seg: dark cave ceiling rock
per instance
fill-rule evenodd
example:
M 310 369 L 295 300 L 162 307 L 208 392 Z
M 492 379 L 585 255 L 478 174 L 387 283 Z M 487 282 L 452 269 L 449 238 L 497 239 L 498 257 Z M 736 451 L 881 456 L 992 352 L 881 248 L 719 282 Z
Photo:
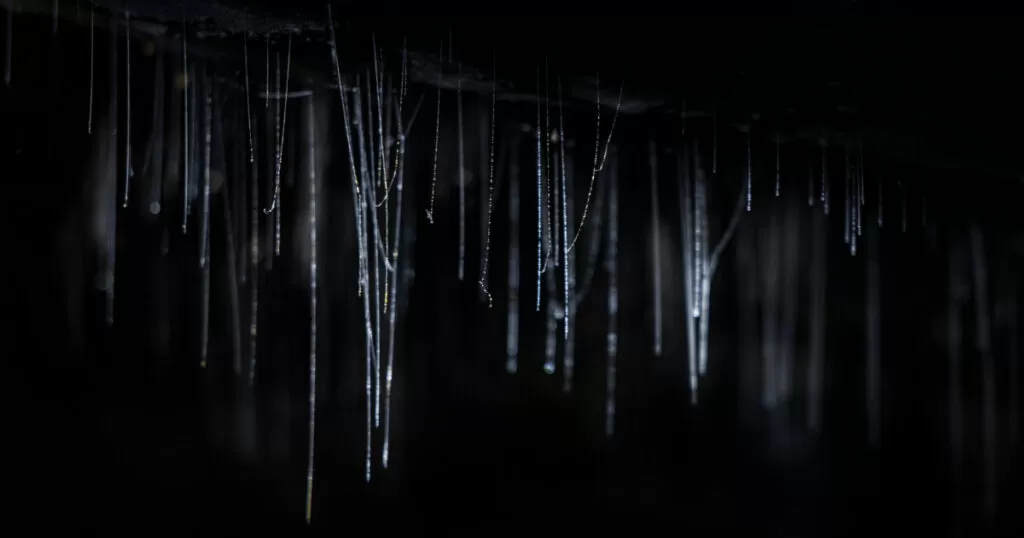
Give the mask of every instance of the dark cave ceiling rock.
M 535 74 L 546 58 L 565 85 L 568 106 L 592 106 L 597 97 L 596 76 L 600 72 L 602 103 L 613 107 L 619 84 L 625 83 L 621 113 L 697 118 L 718 115 L 720 128 L 739 127 L 756 118 L 762 135 L 815 145 L 822 141 L 839 146 L 860 142 L 864 150 L 905 164 L 1017 180 L 1024 176 L 1018 149 L 1024 144 L 1020 129 L 1024 80 L 1012 74 L 1015 29 L 1011 21 L 905 20 L 850 18 L 843 19 L 611 17 L 542 18 L 396 17 L 353 18 L 351 4 L 334 2 L 339 54 L 346 70 L 362 70 L 370 65 L 370 38 L 373 34 L 393 66 L 400 60 L 403 43 L 408 43 L 411 82 L 432 86 L 455 88 L 459 78 L 446 57 L 450 34 L 454 39 L 454 59 L 462 65 L 461 85 L 464 92 L 490 93 L 493 51 L 497 51 L 499 100 L 511 102 L 535 102 Z M 190 53 L 240 63 L 242 54 L 235 38 L 246 29 L 254 36 L 296 34 L 294 67 L 299 80 L 329 87 L 332 77 L 326 43 L 327 3 L 304 0 L 281 2 L 200 1 L 183 3 L 154 0 L 133 0 L 129 2 L 135 32 L 167 36 L 172 48 L 181 32 L 183 13 L 189 17 Z M 97 24 L 105 24 L 105 16 L 121 17 L 126 5 L 124 1 L 98 0 Z M 49 16 L 53 4 L 48 0 L 23 0 L 16 5 L 19 12 Z M 70 23 L 82 14 L 65 5 L 61 16 Z M 438 45 L 447 47 L 439 58 Z M 371 10 L 361 5 L 354 12 Z

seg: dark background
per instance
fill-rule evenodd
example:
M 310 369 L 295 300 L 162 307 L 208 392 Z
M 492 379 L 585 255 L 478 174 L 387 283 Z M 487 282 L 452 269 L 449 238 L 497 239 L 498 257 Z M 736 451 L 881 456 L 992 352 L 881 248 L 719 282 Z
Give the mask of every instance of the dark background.
M 945 316 L 947 251 L 974 221 L 984 229 L 994 299 L 1019 272 L 1020 79 L 1013 74 L 1014 21 L 936 19 L 739 19 L 635 16 L 517 19 L 360 19 L 335 4 L 342 70 L 351 75 L 369 67 L 371 30 L 397 79 L 403 38 L 408 38 L 412 102 L 427 95 L 409 140 L 405 218 L 416 218 L 415 244 L 402 261 L 414 268 L 396 353 L 390 470 L 380 469 L 380 432 L 374 432 L 374 480 L 365 485 L 362 305 L 354 290 L 356 258 L 341 120 L 319 6 L 194 5 L 193 31 L 220 29 L 225 33 L 190 42 L 190 53 L 210 69 L 221 93 L 228 185 L 242 177 L 232 157 L 246 150 L 239 19 L 273 35 L 272 51 L 284 53 L 284 31 L 295 27 L 292 88 L 316 90 L 330 149 L 323 172 L 315 493 L 312 526 L 303 521 L 307 434 L 309 301 L 299 222 L 304 181 L 286 164 L 284 251 L 261 276 L 259 376 L 251 395 L 233 374 L 223 197 L 213 207 L 210 367 L 199 369 L 198 219 L 180 235 L 180 188 L 164 186 L 162 215 L 149 215 L 143 177 L 128 209 L 118 210 L 116 322 L 105 326 L 103 295 L 93 286 L 100 250 L 89 237 L 92 155 L 97 134 L 86 134 L 89 32 L 67 1 L 56 37 L 46 3 L 23 5 L 15 16 L 13 83 L 0 96 L 7 313 L 13 322 L 4 357 L 5 485 L 16 494 L 9 518 L 49 527 L 148 535 L 454 531 L 560 532 L 677 530 L 703 536 L 813 536 L 879 532 L 1015 536 L 1021 532 L 1018 448 L 1008 436 L 1008 327 L 993 332 L 999 376 L 998 509 L 989 519 L 982 514 L 981 385 L 970 307 L 964 321 L 966 461 L 961 482 L 952 482 L 948 438 Z M 800 211 L 804 242 L 812 225 L 829 225 L 826 391 L 822 433 L 806 432 L 802 394 L 769 413 L 745 392 L 733 247 L 727 248 L 713 288 L 710 370 L 696 408 L 689 404 L 679 290 L 665 295 L 665 354 L 652 357 L 648 145 L 653 138 L 660 151 L 661 216 L 674 250 L 679 242 L 673 153 L 693 139 L 707 160 L 717 116 L 719 176 L 712 188 L 716 236 L 726 223 L 746 170 L 744 126 L 753 120 L 754 212 L 742 218 L 739 233 L 755 233 L 772 212 Z M 574 392 L 562 393 L 561 373 L 543 374 L 544 317 L 533 312 L 532 136 L 519 130 L 535 116 L 534 76 L 545 55 L 566 86 L 566 130 L 574 145 L 577 216 L 589 180 L 595 72 L 601 73 L 602 127 L 606 130 L 619 84 L 626 85 L 614 140 L 619 158 L 620 223 L 619 410 L 615 436 L 604 438 L 606 275 L 601 270 L 578 316 Z M 841 241 L 840 165 L 844 147 L 863 146 L 870 185 L 886 185 L 886 224 L 880 239 L 882 318 L 882 440 L 879 449 L 868 448 L 864 412 L 864 256 L 850 257 Z M 521 366 L 514 376 L 504 372 L 507 246 L 507 176 L 501 177 L 493 220 L 491 263 L 493 309 L 479 297 L 481 116 L 489 116 L 492 49 L 498 69 L 498 153 L 522 136 Z M 142 52 L 150 41 L 166 52 L 168 74 L 179 67 L 180 20 L 142 3 L 135 19 L 169 28 L 163 39 L 132 29 L 133 160 L 140 163 L 151 126 L 154 57 Z M 462 70 L 468 177 L 466 282 L 456 280 L 455 113 L 452 66 L 435 58 L 450 26 Z M 828 143 L 834 214 L 827 222 L 804 204 L 808 160 L 819 173 L 819 140 Z M 436 68 L 444 69 L 437 220 L 429 226 L 421 212 L 428 205 Z M 107 116 L 110 37 L 102 5 L 96 27 L 96 122 Z M 783 140 L 783 199 L 772 199 L 774 133 Z M 250 38 L 250 77 L 263 77 L 263 34 Z M 908 187 L 908 232 L 900 234 L 898 182 Z M 807 311 L 801 298 L 797 353 L 805 355 Z M 303 105 L 297 105 L 287 133 L 300 139 Z M 256 121 L 260 147 L 266 148 L 270 121 Z M 124 131 L 118 133 L 118 164 L 124 160 Z M 835 14 L 859 14 L 846 4 Z

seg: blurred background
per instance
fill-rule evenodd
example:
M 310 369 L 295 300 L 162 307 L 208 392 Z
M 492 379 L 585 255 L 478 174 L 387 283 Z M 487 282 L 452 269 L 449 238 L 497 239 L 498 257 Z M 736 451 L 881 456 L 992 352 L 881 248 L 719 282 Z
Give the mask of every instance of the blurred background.
M 1021 79 L 1014 74 L 1015 20 L 940 17 L 938 11 L 837 1 L 809 6 L 690 5 L 672 17 L 638 6 L 627 14 L 567 3 L 517 6 L 504 17 L 474 18 L 471 6 L 368 6 L 318 3 L 5 0 L 0 114 L 7 322 L 4 485 L 14 493 L 8 517 L 47 527 L 141 535 L 443 531 L 567 532 L 675 530 L 699 536 L 822 536 L 891 531 L 954 536 L 1020 536 L 1022 529 L 1017 301 L 1021 253 Z

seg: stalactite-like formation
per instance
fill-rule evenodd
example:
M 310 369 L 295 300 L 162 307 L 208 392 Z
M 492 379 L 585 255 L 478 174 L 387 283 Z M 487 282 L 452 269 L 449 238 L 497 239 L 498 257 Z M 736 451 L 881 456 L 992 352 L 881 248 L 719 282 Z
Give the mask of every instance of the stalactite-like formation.
M 651 235 L 651 240 L 653 252 L 653 258 L 652 262 L 653 276 L 652 301 L 654 310 L 653 327 L 653 352 L 655 356 L 660 356 L 662 352 L 662 279 L 660 244 L 660 229 L 658 191 L 657 149 L 653 138 L 649 141 L 648 154 L 648 161 L 650 169 Z
M 996 458 L 997 442 L 996 419 L 996 375 L 991 346 L 988 288 L 988 266 L 984 238 L 978 225 L 975 221 L 971 226 L 969 237 L 971 253 L 971 267 L 974 289 L 975 331 L 975 344 L 981 360 L 981 367 L 983 398 L 982 433 L 983 439 L 983 471 L 982 482 L 984 490 L 982 496 L 984 517 L 989 521 L 994 517 L 996 505 L 996 479 L 997 475 Z
M 437 102 L 435 116 L 435 134 L 433 164 L 430 194 L 430 200 L 426 215 L 429 223 L 433 223 L 435 203 L 435 194 L 437 175 L 437 170 L 441 112 L 441 84 L 443 77 L 443 69 L 439 64 L 438 71 Z M 443 40 L 439 47 L 439 62 L 443 55 Z
M 536 96 L 537 104 L 535 134 L 536 146 L 536 164 L 537 188 L 536 192 L 537 204 L 537 230 L 536 277 L 536 302 L 535 311 L 540 312 L 543 263 L 542 249 L 545 212 L 543 194 L 543 159 L 541 139 L 542 135 L 541 124 L 540 90 L 540 75 L 538 66 L 536 74 L 537 83 Z
M 827 280 L 828 272 L 827 264 L 828 250 L 826 216 L 814 212 L 811 216 L 811 256 L 810 273 L 809 318 L 810 322 L 809 335 L 807 379 L 807 425 L 809 430 L 816 433 L 820 432 L 822 424 L 822 404 L 824 389 L 825 355 L 826 345 Z
M 489 289 L 488 275 L 491 234 L 491 224 L 493 209 L 495 181 L 494 172 L 495 121 L 497 72 L 495 63 L 495 70 L 492 80 L 490 130 L 490 139 L 489 150 L 487 204 L 486 209 L 481 209 L 482 214 L 486 210 L 486 219 L 484 244 L 480 278 L 478 284 L 481 291 L 486 297 L 490 308 L 493 304 L 493 299 Z
M 605 270 L 608 276 L 606 356 L 605 427 L 605 436 L 610 437 L 614 434 L 616 410 L 617 367 L 618 345 L 618 313 L 619 309 L 618 278 L 619 199 L 618 194 L 618 159 L 613 150 L 610 172 L 608 197 L 609 201 L 608 228 L 605 256 Z
M 697 338 L 699 343 L 698 364 L 698 372 L 703 376 L 707 370 L 709 341 L 708 343 L 710 303 L 710 288 L 717 265 L 722 253 L 729 242 L 741 217 L 745 192 L 741 191 L 737 201 L 737 205 L 728 224 L 724 230 L 715 248 L 703 262 L 698 261 L 702 266 L 700 285 L 700 315 Z M 706 185 L 699 159 L 699 151 L 694 153 L 697 158 L 696 165 L 697 183 Z M 707 216 L 705 211 L 704 222 L 707 223 Z M 707 229 L 706 223 L 702 228 Z
M 117 179 L 118 99 L 118 76 L 116 67 L 118 63 L 117 26 L 112 18 L 110 27 L 111 37 L 110 41 L 109 72 L 109 136 L 104 144 L 107 150 L 105 182 L 110 194 L 103 195 L 105 199 L 102 205 L 106 210 L 105 264 L 103 268 L 103 284 L 105 292 L 105 314 L 107 326 L 112 326 L 115 318 L 115 307 L 117 236 Z M 10 51 L 10 37 L 9 39 L 8 54 Z M 8 36 L 12 35 L 9 26 Z
M 125 95 L 126 102 L 125 115 L 125 154 L 124 187 L 122 207 L 127 209 L 128 205 L 130 192 L 130 180 L 132 175 L 131 152 L 131 48 L 131 29 L 130 14 L 126 10 L 125 15 Z M 56 23 L 54 23 L 54 33 L 56 33 Z M 56 14 L 54 19 L 56 22 Z
M 458 157 L 457 162 L 458 172 L 457 177 L 459 193 L 459 231 L 458 242 L 459 246 L 458 263 L 458 278 L 461 282 L 464 278 L 465 266 L 465 188 L 466 184 L 465 171 L 464 143 L 463 122 L 463 113 L 461 83 L 462 76 L 460 64 L 459 69 L 457 83 L 457 108 L 458 148 Z
M 13 40 L 13 30 L 14 0 L 8 0 L 6 8 L 7 13 L 6 20 L 6 36 L 5 59 L 4 80 L 5 84 L 8 88 L 11 86 L 12 74 Z
M 212 126 L 212 94 L 208 77 L 204 82 L 205 101 L 203 114 L 204 136 L 202 201 L 203 205 L 200 234 L 200 249 L 199 262 L 202 273 L 201 349 L 200 354 L 201 366 L 205 368 L 207 361 L 209 338 L 209 306 L 210 284 L 210 265 L 209 261 L 210 243 L 211 164 Z
M 520 140 L 517 136 L 512 142 L 509 164 L 509 195 L 508 210 L 509 214 L 508 285 L 508 305 L 506 339 L 506 369 L 511 375 L 518 371 L 519 343 L 520 283 L 520 210 L 519 155 Z
M 184 139 L 183 147 L 184 155 L 183 163 L 182 200 L 183 205 L 182 220 L 182 232 L 187 234 L 188 218 L 190 211 L 189 200 L 191 195 L 189 191 L 190 183 L 189 177 L 190 175 L 191 161 L 189 157 L 190 148 L 189 139 L 189 126 L 190 122 L 189 109 L 189 88 L 191 84 L 188 57 L 188 40 L 187 19 L 183 8 L 182 53 L 182 70 L 181 74 L 183 97 L 183 110 L 182 131 Z
M 570 271 L 568 253 L 568 225 L 569 219 L 567 197 L 566 158 L 565 147 L 568 142 L 565 137 L 561 78 L 559 77 L 557 82 L 559 98 L 559 145 L 560 153 L 558 159 L 561 175 L 561 202 L 562 207 L 561 220 L 561 236 L 563 283 L 563 316 L 564 338 L 567 342 L 569 336 L 569 306 L 570 300 L 569 275 Z M 557 260 L 558 243 L 556 239 L 555 256 Z
M 310 316 L 309 343 L 309 414 L 305 517 L 307 523 L 311 522 L 313 495 L 315 438 L 316 391 L 317 355 L 317 281 L 318 277 L 317 256 L 317 155 L 314 99 L 311 95 L 307 108 L 306 127 L 307 125 L 309 199 L 308 203 L 309 221 L 309 246 L 310 250 L 309 269 Z
M 388 466 L 390 451 L 391 409 L 391 399 L 396 341 L 397 319 L 400 302 L 399 292 L 401 288 L 402 279 L 399 270 L 399 261 L 402 250 L 401 236 L 405 169 L 404 162 L 406 147 L 406 135 L 403 131 L 398 136 L 397 182 L 395 231 L 392 255 L 392 270 L 394 274 L 391 280 L 391 294 L 393 302 L 389 311 L 388 348 L 388 357 L 385 375 L 385 434 L 382 452 L 382 464 L 385 470 Z M 397 118 L 397 129 L 402 130 L 402 115 L 400 106 Z
M 567 244 L 563 243 L 565 290 L 564 319 L 565 338 L 563 350 L 563 391 L 567 393 L 572 391 L 575 369 L 575 327 L 575 318 L 579 301 L 576 277 L 576 253 L 568 251 Z M 565 210 L 564 223 L 574 222 L 575 210 L 573 180 L 566 181 L 563 202 Z M 575 169 L 573 157 L 571 153 L 563 155 L 562 168 L 569 178 L 575 177 Z M 562 230 L 567 232 L 567 226 Z
M 95 7 L 90 5 L 90 14 L 89 31 L 90 35 L 89 56 L 89 96 L 88 109 L 87 134 L 92 134 L 94 96 L 95 55 Z M 11 26 L 9 21 L 8 26 L 8 36 L 12 36 Z M 8 43 L 8 50 L 10 50 L 10 43 Z M 12 13 L 9 12 L 9 18 Z
M 688 363 L 688 382 L 692 404 L 696 404 L 697 396 L 697 379 L 695 319 L 699 311 L 695 303 L 697 290 L 695 275 L 696 261 L 699 257 L 694 248 L 695 242 L 693 207 L 693 184 L 690 166 L 690 153 L 687 148 L 677 154 L 677 185 L 681 226 L 681 248 L 683 263 L 683 292 L 684 296 L 683 317 L 686 329 L 686 348 Z

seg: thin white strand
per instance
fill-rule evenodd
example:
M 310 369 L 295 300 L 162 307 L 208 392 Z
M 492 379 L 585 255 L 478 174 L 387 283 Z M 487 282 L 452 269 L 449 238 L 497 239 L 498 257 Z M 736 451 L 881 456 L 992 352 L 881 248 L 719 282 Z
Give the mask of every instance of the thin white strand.
M 95 6 L 91 6 L 90 11 L 90 27 L 89 70 L 89 99 L 88 110 L 87 133 L 92 134 L 93 107 L 94 99 L 94 72 L 95 26 L 94 18 L 95 12 Z M 11 34 L 9 28 L 8 35 Z
M 653 253 L 653 302 L 654 308 L 653 351 L 655 356 L 660 356 L 662 352 L 662 280 L 660 242 L 660 223 L 658 207 L 658 186 L 657 150 L 655 142 L 652 138 L 649 142 L 649 154 L 651 206 L 651 233 Z
M 249 162 L 254 164 L 255 156 L 253 145 L 250 97 L 249 64 L 247 50 L 248 32 L 246 28 L 244 35 L 243 43 L 244 61 L 245 90 L 246 98 L 246 107 L 249 149 Z
M 203 211 L 200 235 L 201 250 L 200 257 L 200 266 L 202 270 L 202 291 L 201 366 L 205 368 L 207 361 L 209 338 L 209 315 L 210 271 L 209 254 L 210 246 L 210 235 L 211 171 L 210 163 L 212 139 L 212 99 L 210 82 L 207 78 L 204 85 L 205 99 L 203 119 L 204 123 L 204 142 L 203 195 Z
M 183 30 L 182 35 L 183 45 L 182 49 L 183 53 L 182 72 L 183 82 L 183 122 L 182 127 L 184 139 L 183 149 L 184 153 L 183 168 L 183 197 L 182 234 L 187 233 L 188 217 L 190 213 L 189 202 L 189 188 L 190 184 L 189 175 L 191 164 L 189 157 L 189 101 L 188 96 L 191 83 L 188 63 L 187 42 L 188 35 L 187 30 L 187 18 L 183 7 Z
M 512 141 L 509 169 L 509 202 L 508 206 L 509 220 L 508 290 L 508 303 L 506 345 L 506 371 L 511 374 L 516 373 L 518 366 L 519 344 L 519 298 L 520 276 L 520 242 L 519 238 L 520 214 L 519 155 L 519 138 Z
M 562 260 L 564 296 L 563 301 L 563 325 L 564 339 L 568 342 L 569 334 L 569 283 L 568 238 L 568 225 L 569 217 L 567 211 L 567 197 L 565 158 L 565 147 L 566 143 L 564 127 L 562 88 L 560 75 L 557 80 L 559 97 L 559 136 L 562 208 Z
M 442 39 L 439 49 L 438 77 L 437 92 L 437 100 L 435 118 L 435 133 L 434 152 L 429 206 L 426 213 L 428 222 L 433 224 L 434 220 L 433 216 L 435 205 L 435 193 L 437 177 L 437 172 L 439 141 L 440 111 L 441 113 L 441 86 L 443 78 L 443 69 L 440 62 L 443 55 L 443 41 Z
M 127 208 L 129 199 L 130 189 L 130 179 L 132 175 L 131 154 L 131 69 L 130 58 L 131 54 L 130 19 L 130 12 L 125 11 L 126 77 L 125 85 L 126 91 L 126 105 L 125 124 L 126 128 L 125 145 L 124 191 L 123 196 L 122 207 Z M 54 33 L 56 33 L 56 10 L 55 8 L 54 25 Z M 56 0 L 54 4 L 56 9 L 57 4 Z
M 494 191 L 495 182 L 494 167 L 496 92 L 496 54 L 492 51 L 494 70 L 492 81 L 492 103 L 490 123 L 490 132 L 488 182 L 488 198 L 487 209 L 486 232 L 482 263 L 481 274 L 478 284 L 480 291 L 486 296 L 489 308 L 493 306 L 493 299 L 489 289 L 488 280 L 489 258 Z
M 608 297 L 607 302 L 608 324 L 606 343 L 606 376 L 605 433 L 607 437 L 611 437 L 614 432 L 616 409 L 616 390 L 618 335 L 617 331 L 618 305 L 618 273 L 617 268 L 618 246 L 618 177 L 617 160 L 614 155 L 609 180 L 609 216 L 607 242 L 607 246 L 605 254 L 605 269 L 608 275 Z
M 537 82 L 536 87 L 537 110 L 535 134 L 536 147 L 537 205 L 537 253 L 536 266 L 537 270 L 536 293 L 536 302 L 535 311 L 540 313 L 541 295 L 542 262 L 543 224 L 544 219 L 543 179 L 543 160 L 541 140 L 541 118 L 540 95 L 540 77 L 539 66 L 537 66 L 536 73 Z
M 309 362 L 309 420 L 305 515 L 307 524 L 311 523 L 314 476 L 315 434 L 316 392 L 317 331 L 317 209 L 316 170 L 317 166 L 314 118 L 314 102 L 311 98 L 307 112 L 307 122 L 309 149 L 309 192 L 310 260 L 309 267 L 310 289 L 310 339 Z
M 463 117 L 461 83 L 461 63 L 458 68 L 457 85 L 458 161 L 459 205 L 458 268 L 457 273 L 459 281 L 464 281 L 465 253 L 465 168 Z
M 394 301 L 389 312 L 389 336 L 388 355 L 385 378 L 385 430 L 382 454 L 382 464 L 384 468 L 388 468 L 390 448 L 391 389 L 392 387 L 397 316 L 399 308 L 399 284 L 401 280 L 398 273 L 402 223 L 402 207 L 403 201 L 405 137 L 404 133 L 400 133 L 399 136 L 397 180 L 395 236 L 392 255 L 395 274 L 391 284 L 391 291 Z M 399 128 L 401 121 L 399 117 Z

